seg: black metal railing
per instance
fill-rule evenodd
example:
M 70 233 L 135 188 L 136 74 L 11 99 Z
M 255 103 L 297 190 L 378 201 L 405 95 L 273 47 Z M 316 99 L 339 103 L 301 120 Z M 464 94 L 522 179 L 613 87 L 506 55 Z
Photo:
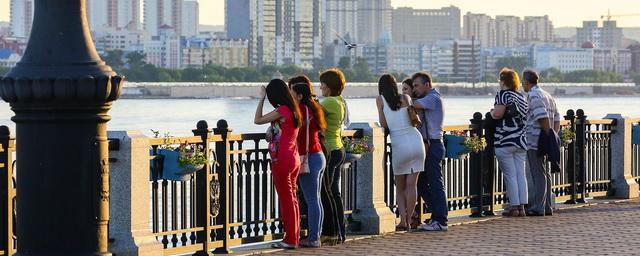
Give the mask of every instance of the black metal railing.
M 272 240 L 282 238 L 284 231 L 278 204 L 278 198 L 272 181 L 270 157 L 264 133 L 244 134 L 235 134 L 228 127 L 225 120 L 221 120 L 214 130 L 214 135 L 208 135 L 205 143 L 201 136 L 162 138 L 151 139 L 151 162 L 152 231 L 163 245 L 167 254 L 187 253 L 202 250 L 215 250 L 222 253 L 229 253 L 231 246 Z M 192 143 L 205 148 L 210 144 L 207 156 L 210 164 L 205 167 L 183 181 L 172 181 L 163 178 L 163 157 L 158 152 L 159 148 L 168 145 L 175 145 L 182 143 Z M 351 214 L 355 210 L 357 161 L 349 165 L 345 165 L 341 175 L 341 188 L 346 217 L 351 221 Z M 343 137 L 362 136 L 357 131 L 343 131 Z M 199 219 L 209 219 L 209 226 L 205 227 Z M 206 207 L 203 198 L 208 198 L 210 206 Z M 207 166 L 213 171 L 205 177 Z M 206 122 L 200 121 L 199 126 L 206 127 Z M 202 129 L 196 129 L 193 134 L 202 133 Z M 201 184 L 209 184 L 208 188 Z M 205 248 L 205 238 L 208 244 Z
M 446 188 L 449 214 L 454 215 L 472 214 L 471 216 L 493 215 L 495 209 L 503 208 L 509 203 L 500 169 L 493 150 L 493 138 L 495 131 L 493 121 L 488 112 L 483 119 L 482 113 L 475 113 L 468 125 L 445 126 L 443 130 L 445 135 L 454 131 L 465 136 L 476 135 L 487 139 L 487 147 L 481 152 L 467 154 L 459 158 L 445 158 L 442 163 L 443 180 Z M 563 170 L 551 175 L 552 189 L 557 202 L 566 202 L 570 203 L 583 202 L 586 197 L 606 196 L 610 188 L 611 167 L 610 163 L 611 155 L 611 127 L 616 125 L 613 120 L 587 120 L 582 109 L 575 112 L 570 109 L 561 124 L 562 129 L 567 129 L 576 133 L 576 139 L 567 144 L 563 143 L 560 153 L 560 163 Z M 385 136 L 385 201 L 393 212 L 397 212 L 395 188 L 391 163 L 393 149 Z M 634 145 L 634 152 L 636 177 L 640 175 L 638 168 L 639 157 L 638 146 Z M 420 212 L 423 218 L 428 217 L 425 204 L 420 200 Z
M 14 159 L 16 147 L 15 140 L 11 135 L 8 126 L 0 126 L 0 226 L 2 227 L 0 230 L 0 255 L 12 255 L 17 251 L 16 234 L 15 230 L 16 220 L 16 214 L 15 210 L 16 198 L 15 161 Z
M 636 182 L 640 185 L 640 143 L 637 141 L 632 141 L 631 150 L 632 171 L 632 175 Z M 629 120 L 632 124 L 632 137 L 636 135 L 636 138 L 640 138 L 640 118 L 635 118 Z

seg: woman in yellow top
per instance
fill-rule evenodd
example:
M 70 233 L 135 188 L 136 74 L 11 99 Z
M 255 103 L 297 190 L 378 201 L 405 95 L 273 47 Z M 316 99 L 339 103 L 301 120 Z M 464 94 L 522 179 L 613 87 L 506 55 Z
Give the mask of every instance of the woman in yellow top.
M 320 102 L 324 109 L 327 126 L 324 132 L 324 143 L 327 153 L 327 167 L 322 181 L 321 194 L 321 198 L 324 210 L 324 218 L 322 232 L 323 238 L 332 240 L 336 238 L 338 243 L 344 242 L 345 236 L 345 225 L 343 205 L 339 188 L 340 186 L 340 170 L 345 158 L 345 151 L 342 142 L 341 134 L 342 130 L 342 125 L 345 118 L 346 108 L 345 102 L 341 95 L 345 87 L 346 80 L 343 74 L 339 69 L 333 68 L 322 73 L 319 78 L 321 83 L 321 91 L 324 98 Z

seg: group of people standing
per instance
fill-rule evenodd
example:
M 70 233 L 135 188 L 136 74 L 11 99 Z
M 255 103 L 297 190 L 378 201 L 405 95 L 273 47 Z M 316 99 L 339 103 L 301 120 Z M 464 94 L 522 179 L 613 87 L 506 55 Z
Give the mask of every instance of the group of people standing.
M 255 124 L 271 124 L 266 134 L 270 152 L 274 185 L 280 200 L 280 209 L 285 231 L 284 239 L 272 247 L 290 249 L 298 247 L 321 247 L 322 241 L 332 240 L 338 243 L 344 242 L 346 231 L 343 206 L 340 191 L 340 168 L 345 159 L 345 151 L 342 143 L 341 132 L 348 119 L 348 107 L 342 95 L 346 82 L 344 75 L 339 69 L 332 68 L 322 73 L 319 78 L 323 100 L 317 101 L 310 78 L 296 75 L 287 82 L 276 78 L 262 89 L 254 120 Z M 402 82 L 402 93 L 394 76 L 388 74 L 382 75 L 378 82 L 379 95 L 376 100 L 380 124 L 389 132 L 392 149 L 392 162 L 400 221 L 396 230 L 448 231 L 448 207 L 441 166 L 445 156 L 443 137 L 444 109 L 441 95 L 434 86 L 430 74 L 423 72 L 417 72 Z M 559 144 L 558 137 L 560 118 L 554 99 L 537 85 L 538 75 L 532 70 L 523 71 L 525 97 L 520 91 L 520 80 L 517 71 L 503 68 L 499 77 L 500 90 L 497 94 L 491 114 L 496 121 L 495 152 L 504 176 L 510 207 L 504 214 L 513 217 L 530 215 L 543 216 L 552 214 L 552 205 L 550 174 L 544 167 L 545 155 L 554 154 L 553 147 Z M 300 212 L 297 195 L 298 183 L 307 206 L 308 237 L 300 241 Z M 416 212 L 418 196 L 424 200 L 431 213 L 431 219 L 422 223 Z M 263 115 L 264 98 L 276 109 L 270 113 Z M 527 179 L 525 168 L 527 164 L 531 178 Z
M 285 231 L 285 236 L 282 242 L 272 244 L 272 247 L 290 249 L 300 246 L 307 247 L 321 247 L 321 240 L 343 243 L 346 237 L 346 230 L 343 205 L 340 190 L 340 168 L 346 157 L 341 135 L 344 124 L 348 119 L 348 111 L 346 103 L 341 95 L 346 83 L 343 73 L 338 69 L 330 69 L 320 74 L 322 101 L 317 101 L 310 78 L 303 76 L 297 76 L 289 79 L 288 83 L 280 79 L 272 79 L 266 87 L 262 87 L 259 103 L 255 115 L 254 124 L 271 124 L 266 134 L 269 146 L 274 184 L 280 201 L 280 209 Z M 306 239 L 300 241 L 300 212 L 297 197 L 297 184 L 300 185 L 307 208 L 307 217 L 309 232 Z M 263 108 L 265 97 L 276 110 L 263 116 Z

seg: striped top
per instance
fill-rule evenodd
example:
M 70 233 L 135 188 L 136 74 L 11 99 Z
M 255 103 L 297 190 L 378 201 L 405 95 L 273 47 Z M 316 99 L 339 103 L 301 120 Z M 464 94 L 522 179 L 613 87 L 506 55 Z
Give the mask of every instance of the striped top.
M 527 150 L 527 142 L 525 134 L 525 126 L 527 115 L 528 105 L 523 95 L 516 91 L 510 90 L 501 90 L 496 95 L 494 104 L 506 106 L 512 104 L 516 106 L 517 114 L 497 120 L 496 125 L 495 139 L 494 146 L 497 148 L 513 146 Z
M 550 122 L 550 127 L 553 128 L 555 123 L 560 121 L 560 115 L 557 109 L 556 103 L 550 94 L 536 85 L 530 89 L 532 90 L 528 94 L 527 99 L 529 106 L 529 110 L 527 116 L 526 126 L 527 146 L 529 150 L 537 150 L 538 146 L 538 139 L 541 131 L 541 127 L 538 120 L 544 118 L 549 118 Z

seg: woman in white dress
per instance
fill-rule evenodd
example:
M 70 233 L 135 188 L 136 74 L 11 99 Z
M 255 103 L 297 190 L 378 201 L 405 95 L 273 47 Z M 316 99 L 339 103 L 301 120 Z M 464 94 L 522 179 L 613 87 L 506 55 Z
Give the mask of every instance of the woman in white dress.
M 392 148 L 392 166 L 395 180 L 398 210 L 400 217 L 400 223 L 396 227 L 397 230 L 406 230 L 410 228 L 409 223 L 414 212 L 417 199 L 417 184 L 418 174 L 424 170 L 425 151 L 421 134 L 412 124 L 409 116 L 408 107 L 412 104 L 411 99 L 408 95 L 398 94 L 398 86 L 395 78 L 392 75 L 386 74 L 379 79 L 378 87 L 380 96 L 377 97 L 376 101 L 378 109 L 380 124 L 384 127 L 389 129 Z

